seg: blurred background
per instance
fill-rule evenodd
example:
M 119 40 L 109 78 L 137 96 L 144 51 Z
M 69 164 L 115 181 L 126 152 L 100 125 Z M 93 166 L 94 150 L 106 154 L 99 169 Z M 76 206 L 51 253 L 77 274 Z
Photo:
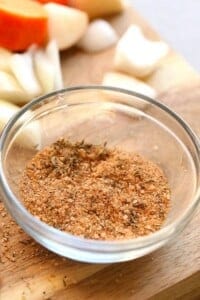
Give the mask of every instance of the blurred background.
M 200 72 L 200 0 L 177 0 L 173 1 L 167 0 L 129 0 L 132 4 L 138 11 L 141 15 L 145 17 L 148 22 L 152 25 L 169 44 L 179 52 L 186 57 L 187 60 Z

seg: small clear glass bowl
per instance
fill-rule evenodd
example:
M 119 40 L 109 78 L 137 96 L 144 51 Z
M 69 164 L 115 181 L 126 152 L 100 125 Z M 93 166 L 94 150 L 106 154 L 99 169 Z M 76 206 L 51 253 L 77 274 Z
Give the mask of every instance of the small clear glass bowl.
M 0 180 L 2 193 L 4 197 L 4 202 L 8 210 L 19 225 L 40 244 L 54 252 L 63 256 L 84 262 L 107 263 L 123 261 L 137 258 L 151 252 L 167 243 L 171 239 L 178 235 L 191 218 L 195 211 L 200 198 L 200 147 L 199 140 L 185 122 L 167 107 L 147 97 L 121 89 L 95 86 L 97 87 L 75 87 L 57 91 L 34 100 L 21 109 L 6 126 L 2 134 L 0 142 Z M 20 177 L 27 163 L 35 154 L 39 150 L 57 140 L 62 136 L 74 141 L 84 140 L 90 143 L 101 144 L 107 141 L 109 147 L 116 147 L 126 151 L 137 152 L 158 164 L 164 171 L 168 179 L 172 193 L 171 206 L 170 212 L 162 228 L 158 231 L 147 236 L 127 240 L 105 241 L 89 240 L 60 231 L 47 225 L 31 215 L 21 203 L 18 188 Z

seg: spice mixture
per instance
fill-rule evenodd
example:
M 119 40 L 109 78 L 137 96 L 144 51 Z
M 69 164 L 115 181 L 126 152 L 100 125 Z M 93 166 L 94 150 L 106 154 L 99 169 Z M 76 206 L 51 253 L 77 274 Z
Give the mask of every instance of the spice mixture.
M 127 239 L 149 234 L 159 229 L 164 221 L 169 210 L 170 192 L 167 180 L 162 171 L 157 165 L 149 161 L 137 154 L 132 154 L 113 149 L 108 149 L 106 145 L 98 146 L 82 142 L 76 143 L 72 143 L 65 139 L 61 139 L 38 153 L 28 164 L 20 181 L 20 192 L 22 200 L 27 208 L 32 214 L 48 224 L 63 231 L 76 235 L 88 238 L 105 240 L 122 239 Z

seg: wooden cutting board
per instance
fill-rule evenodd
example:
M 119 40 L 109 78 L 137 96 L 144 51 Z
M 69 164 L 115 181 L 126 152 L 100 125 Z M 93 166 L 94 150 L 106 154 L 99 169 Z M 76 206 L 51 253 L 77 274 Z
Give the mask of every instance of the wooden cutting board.
M 200 299 L 200 213 L 198 212 L 182 234 L 175 240 L 163 248 L 147 256 L 130 262 L 108 265 L 83 264 L 62 258 L 48 251 L 36 243 L 21 230 L 14 222 L 10 231 L 11 237 L 6 255 L 2 255 L 0 241 L 0 300 L 10 299 L 14 300 L 63 299 L 75 300 L 96 299 L 114 300 L 135 299 Z M 158 100 L 164 102 L 182 115 L 200 136 L 200 75 L 192 69 L 182 57 L 171 50 L 170 54 L 163 60 L 151 77 L 145 80 L 158 90 Z M 62 53 L 62 67 L 66 86 L 79 84 L 100 83 L 105 72 L 113 69 L 113 58 L 114 48 L 102 53 L 93 55 L 85 54 L 75 49 Z M 114 17 L 110 21 L 121 35 L 131 23 L 140 25 L 147 36 L 153 39 L 158 39 L 158 36 L 140 16 L 132 9 L 128 8 L 124 14 Z M 4 212 L 0 201 L 0 240 L 5 237 L 5 224 L 12 219 Z

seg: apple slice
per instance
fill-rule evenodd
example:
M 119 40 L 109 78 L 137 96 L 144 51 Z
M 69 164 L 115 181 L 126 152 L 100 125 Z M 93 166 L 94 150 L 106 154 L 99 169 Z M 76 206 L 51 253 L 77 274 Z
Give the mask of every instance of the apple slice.
M 62 5 L 57 4 L 53 3 L 49 3 L 44 5 L 45 10 L 46 10 L 48 17 L 49 38 L 55 40 L 56 40 L 59 49 L 62 50 L 70 47 L 77 43 L 77 42 L 83 35 L 88 25 L 88 17 L 86 13 L 79 10 Z
M 67 5 L 68 4 L 68 0 L 35 0 L 37 1 L 41 3 L 41 4 L 45 4 L 50 2 L 59 3 L 57 4 Z
M 116 69 L 120 71 L 126 72 L 136 77 L 145 77 L 152 73 L 155 69 L 157 65 L 163 57 L 167 55 L 169 48 L 167 44 L 161 41 L 152 41 L 146 38 L 139 27 L 135 25 L 131 25 L 122 37 L 118 43 L 116 50 L 114 64 Z
M 0 46 L 10 50 L 11 51 L 25 51 L 31 44 L 43 45 L 47 42 L 48 38 L 48 27 L 47 25 L 48 21 L 46 12 L 41 4 L 34 1 L 20 0 L 0 0 Z
M 144 82 L 137 79 L 133 77 L 117 72 L 109 72 L 104 75 L 104 76 L 102 84 L 106 86 L 109 86 L 121 88 L 131 91 L 132 91 L 154 98 L 156 97 L 156 91 L 151 87 L 147 84 L 144 83 Z
M 0 98 L 4 99 L 12 103 L 19 104 L 23 104 L 27 102 L 28 102 L 29 98 L 28 94 L 21 88 L 17 81 L 12 74 L 2 71 L 0 71 Z
M 115 14 L 120 12 L 124 10 L 125 4 L 123 0 L 110 0 L 112 1 L 106 0 L 70 0 L 69 2 L 71 6 L 84 11 L 88 14 L 90 18 L 104 17 L 105 16 Z

